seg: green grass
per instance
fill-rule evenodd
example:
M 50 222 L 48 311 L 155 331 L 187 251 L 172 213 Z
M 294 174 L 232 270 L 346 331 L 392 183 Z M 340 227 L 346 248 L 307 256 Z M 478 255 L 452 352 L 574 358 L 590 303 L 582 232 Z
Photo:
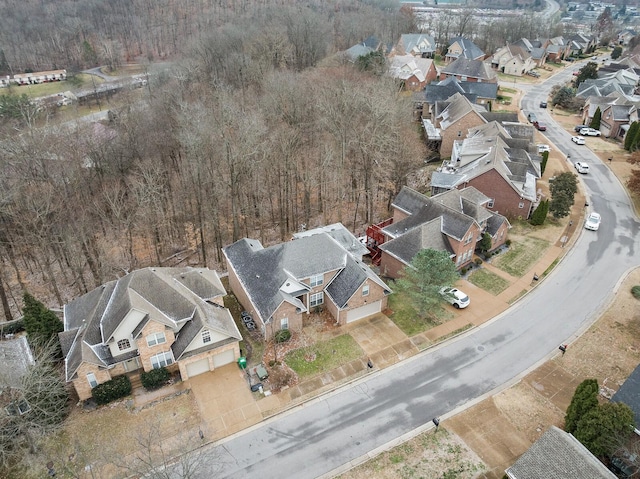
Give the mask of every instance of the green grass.
M 517 93 L 517 90 L 510 88 L 504 87 L 500 87 L 499 91 L 501 92 L 510 93 Z
M 364 352 L 353 338 L 349 335 L 345 334 L 329 340 L 318 342 L 310 346 L 289 352 L 285 357 L 286 364 L 301 378 L 309 377 L 338 367 L 364 355 Z M 312 360 L 307 360 L 314 355 L 316 357 Z
M 13 86 L 9 88 L 4 88 L 0 89 L 0 95 L 10 95 L 8 94 L 19 95 L 25 94 L 30 98 L 47 96 L 67 91 L 85 88 L 92 87 L 95 81 L 96 86 L 105 81 L 98 77 L 92 77 L 92 75 L 83 74 L 79 74 L 74 76 L 73 80 L 45 83 L 33 85 Z
M 468 280 L 475 285 L 494 295 L 498 295 L 509 286 L 509 282 L 503 278 L 485 269 L 479 269 L 470 274 Z
M 390 318 L 406 335 L 410 337 L 423 332 L 454 317 L 454 314 L 439 305 L 430 312 L 432 318 L 428 319 L 421 318 L 416 312 L 406 297 L 400 293 L 396 292 L 389 297 L 389 307 L 393 312 Z
M 522 277 L 541 256 L 549 246 L 549 242 L 537 238 L 529 237 L 519 242 L 512 242 L 509 251 L 500 256 L 493 261 L 494 266 L 502 270 L 515 277 Z

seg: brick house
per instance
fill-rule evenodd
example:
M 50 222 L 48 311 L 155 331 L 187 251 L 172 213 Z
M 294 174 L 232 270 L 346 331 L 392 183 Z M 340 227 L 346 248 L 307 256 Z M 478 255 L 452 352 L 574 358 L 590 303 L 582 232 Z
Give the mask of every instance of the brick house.
M 335 319 L 336 323 L 343 325 L 377 313 L 386 308 L 387 296 L 392 292 L 386 285 L 361 259 L 368 251 L 343 225 L 338 224 L 310 231 L 298 236 L 294 240 L 265 248 L 258 240 L 244 238 L 222 249 L 228 265 L 230 287 L 240 303 L 253 317 L 265 338 L 269 338 L 282 329 L 301 330 L 304 318 L 316 310 L 327 310 Z
M 459 190 L 451 190 L 432 197 L 428 197 L 408 187 L 404 187 L 392 203 L 393 217 L 389 224 L 381 229 L 384 238 L 381 245 L 380 270 L 386 276 L 397 278 L 421 249 L 432 249 L 448 252 L 459 270 L 471 263 L 476 246 L 486 232 L 492 237 L 491 250 L 500 247 L 506 240 L 510 224 L 503 216 L 493 213 L 484 207 L 490 199 L 472 187 Z
M 497 83 L 497 75 L 491 68 L 490 64 L 480 60 L 473 60 L 462 57 L 459 58 L 447 65 L 441 67 L 439 80 L 444 80 L 450 77 L 456 77 L 459 81 L 482 82 L 488 82 Z
M 535 61 L 526 49 L 520 46 L 513 44 L 509 44 L 499 49 L 490 59 L 492 68 L 509 75 L 518 76 L 522 76 L 529 71 L 533 70 L 537 66 Z
M 409 55 L 404 55 L 400 56 L 394 56 L 389 58 L 389 68 L 388 72 L 390 76 L 401 81 L 406 89 L 412 91 L 422 90 L 427 84 L 437 78 L 437 72 L 433 60 L 425 58 L 420 58 Z
M 470 130 L 466 139 L 455 142 L 450 160 L 445 161 L 439 169 L 431 175 L 431 190 L 434 195 L 453 189 L 461 189 L 472 186 L 488 197 L 487 209 L 510 218 L 528 218 L 539 201 L 537 189 L 537 180 L 540 176 L 540 158 L 525 148 L 531 143 L 529 138 L 514 138 L 505 127 L 494 121 Z M 524 136 L 532 133 L 532 127 L 525 125 L 513 125 L 512 131 L 522 130 Z
M 440 156 L 444 158 L 451 156 L 454 142 L 463 138 L 471 128 L 487 123 L 482 114 L 487 109 L 483 106 L 474 104 L 464 95 L 457 93 L 446 101 L 436 103 L 433 109 L 431 121 L 435 127 L 439 129 L 439 133 L 441 138 L 440 149 Z
M 233 362 L 239 357 L 239 342 L 242 338 L 228 309 L 224 308 L 223 299 L 226 292 L 216 272 L 205 268 L 145 268 L 103 285 L 65 305 L 64 310 L 64 331 L 59 335 L 65 360 L 66 381 L 72 383 L 81 401 L 90 398 L 94 387 L 115 377 L 125 374 L 136 377 L 142 372 L 162 367 L 179 372 L 183 380 Z

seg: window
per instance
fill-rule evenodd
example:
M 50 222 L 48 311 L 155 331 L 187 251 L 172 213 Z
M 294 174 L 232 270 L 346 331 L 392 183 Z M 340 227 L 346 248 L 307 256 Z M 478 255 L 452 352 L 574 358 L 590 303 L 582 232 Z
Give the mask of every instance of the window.
M 310 307 L 313 307 L 324 303 L 324 295 L 323 291 L 318 293 L 312 294 L 310 296 Z
M 11 402 L 7 407 L 6 405 L 5 410 L 8 415 L 16 416 L 25 414 L 31 410 L 29 403 L 25 399 L 22 399 Z
M 494 206 L 494 200 L 492 197 L 487 204 L 487 208 L 493 208 Z
M 127 339 L 122 339 L 117 342 L 117 345 L 120 351 L 122 351 L 130 348 L 130 341 Z
M 368 296 L 369 294 L 369 290 L 370 288 L 368 284 L 365 284 L 362 289 L 362 296 Z
M 208 329 L 202 331 L 202 341 L 205 345 L 206 344 L 211 342 L 211 335 L 209 330 Z
M 465 239 L 465 240 L 464 244 L 468 244 L 472 241 L 473 237 L 473 233 L 470 233 Z
M 280 326 L 281 330 L 288 330 L 289 328 L 289 323 L 288 318 L 282 318 L 280 322 Z
M 520 202 L 518 207 L 521 209 L 524 208 L 525 203 L 524 202 Z
M 88 373 L 86 376 L 91 388 L 95 388 L 98 384 L 97 380 L 94 374 L 95 373 Z
M 166 351 L 168 352 L 163 352 L 155 355 L 151 357 L 151 363 L 153 368 L 156 369 L 167 366 L 173 363 L 173 359 L 171 351 Z
M 166 342 L 166 338 L 164 332 L 158 332 L 147 336 L 147 342 L 148 346 L 154 346 L 158 344 L 162 344 Z
M 313 287 L 318 286 L 323 284 L 323 275 L 321 274 L 319 275 L 317 275 L 311 276 L 310 281 L 310 286 Z

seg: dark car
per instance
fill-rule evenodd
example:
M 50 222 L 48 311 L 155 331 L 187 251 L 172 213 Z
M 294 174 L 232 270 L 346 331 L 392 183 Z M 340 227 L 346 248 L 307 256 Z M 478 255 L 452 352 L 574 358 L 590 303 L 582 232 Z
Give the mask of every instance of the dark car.
M 539 106 L 541 107 L 539 108 L 547 108 L 547 102 L 545 101 L 541 101 Z
M 579 133 L 582 129 L 586 127 L 586 125 L 577 125 L 574 127 L 574 131 L 577 133 Z
M 540 131 L 546 131 L 547 129 L 545 125 L 541 122 L 537 121 L 533 123 L 533 124 L 536 129 Z

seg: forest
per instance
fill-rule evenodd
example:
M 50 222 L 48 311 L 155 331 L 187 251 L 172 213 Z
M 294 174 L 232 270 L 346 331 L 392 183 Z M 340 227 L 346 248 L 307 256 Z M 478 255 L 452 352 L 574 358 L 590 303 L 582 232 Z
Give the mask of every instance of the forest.
M 0 118 L 0 320 L 17 319 L 25 290 L 55 308 L 86 292 L 133 269 L 153 265 L 195 264 L 225 271 L 220 248 L 244 237 L 258 238 L 264 245 L 289 240 L 292 232 L 340 221 L 358 235 L 370 223 L 385 219 L 391 201 L 410 176 L 421 170 L 427 155 L 419 124 L 413 121 L 411 96 L 385 75 L 359 68 L 337 54 L 371 35 L 394 44 L 402 33 L 420 32 L 419 18 L 394 2 L 358 1 L 192 1 L 176 0 L 93 1 L 9 0 L 0 5 L 0 67 L 4 73 L 66 67 L 71 73 L 99 65 L 115 71 L 127 62 L 145 63 L 151 72 L 156 61 L 170 66 L 152 77 L 144 91 L 120 93 L 107 124 L 62 123 L 26 103 L 18 116 Z M 552 33 L 528 14 L 488 24 L 444 13 L 435 33 L 443 39 L 462 34 L 495 42 Z

